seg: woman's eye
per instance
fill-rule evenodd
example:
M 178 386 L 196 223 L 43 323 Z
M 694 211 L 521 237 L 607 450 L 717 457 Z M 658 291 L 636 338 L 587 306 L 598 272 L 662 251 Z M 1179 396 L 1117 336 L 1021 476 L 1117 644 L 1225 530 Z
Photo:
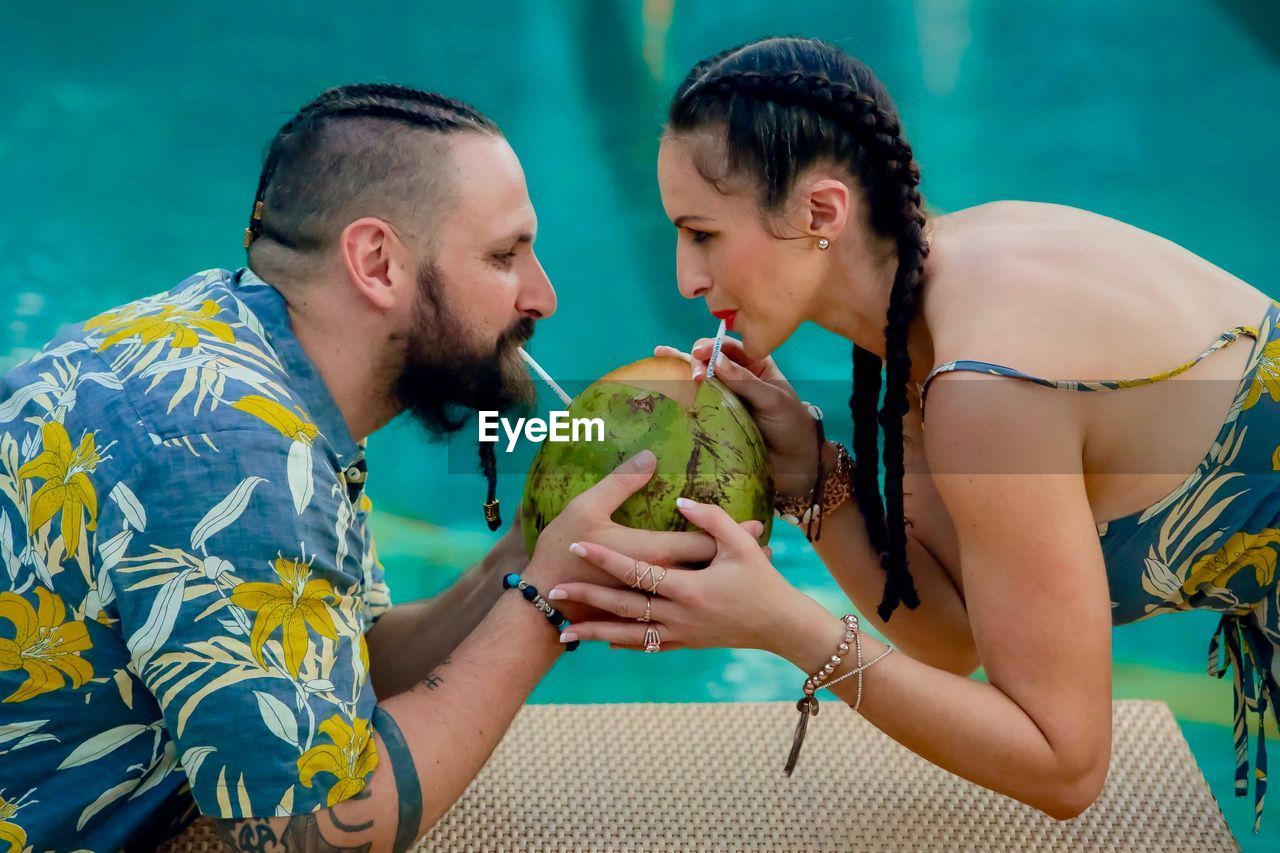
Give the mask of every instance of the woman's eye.
M 695 231 L 691 231 L 691 240 L 695 243 L 702 243 L 711 238 L 711 236 L 708 232 Z

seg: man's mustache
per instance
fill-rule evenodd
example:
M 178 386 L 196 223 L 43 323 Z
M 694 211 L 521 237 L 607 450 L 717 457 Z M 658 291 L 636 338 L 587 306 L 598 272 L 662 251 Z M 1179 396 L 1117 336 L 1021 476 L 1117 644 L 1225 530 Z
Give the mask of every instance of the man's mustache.
M 501 335 L 498 340 L 496 350 L 500 352 L 522 345 L 532 337 L 535 331 L 535 321 L 529 317 L 523 317 Z

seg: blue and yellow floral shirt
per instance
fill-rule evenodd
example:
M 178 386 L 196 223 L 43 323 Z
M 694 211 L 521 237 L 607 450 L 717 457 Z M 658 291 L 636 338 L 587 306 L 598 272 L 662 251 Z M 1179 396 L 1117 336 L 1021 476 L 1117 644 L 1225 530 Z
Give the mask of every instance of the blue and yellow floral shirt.
M 222 818 L 285 815 L 324 808 L 360 792 L 377 762 L 369 721 L 374 706 L 364 634 L 390 602 L 367 525 L 363 456 L 316 369 L 293 336 L 282 296 L 250 271 L 211 270 L 191 277 L 169 292 L 134 302 L 69 329 L 0 381 L 0 851 L 145 847 L 202 813 Z

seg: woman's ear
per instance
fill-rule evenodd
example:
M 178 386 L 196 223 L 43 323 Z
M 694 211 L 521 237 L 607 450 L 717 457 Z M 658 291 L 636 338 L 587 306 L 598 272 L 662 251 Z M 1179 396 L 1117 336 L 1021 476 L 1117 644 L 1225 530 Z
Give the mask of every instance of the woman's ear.
M 820 179 L 812 182 L 805 187 L 801 201 L 806 210 L 806 225 L 811 236 L 834 241 L 842 232 L 849 219 L 850 189 L 844 182 L 834 179 Z

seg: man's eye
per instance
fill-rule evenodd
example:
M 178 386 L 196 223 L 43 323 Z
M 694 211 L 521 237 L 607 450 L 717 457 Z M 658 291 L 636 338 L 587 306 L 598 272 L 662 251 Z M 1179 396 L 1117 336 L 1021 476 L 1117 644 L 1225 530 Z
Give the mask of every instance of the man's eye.
M 515 252 L 508 252 L 499 254 L 493 256 L 494 262 L 497 265 L 504 268 L 509 267 L 515 258 Z

